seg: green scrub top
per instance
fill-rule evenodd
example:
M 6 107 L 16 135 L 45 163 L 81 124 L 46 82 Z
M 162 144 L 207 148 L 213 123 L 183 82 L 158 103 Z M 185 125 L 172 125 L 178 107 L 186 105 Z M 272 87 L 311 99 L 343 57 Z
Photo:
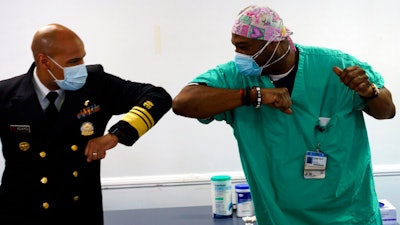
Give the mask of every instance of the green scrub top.
M 251 106 L 242 106 L 200 121 L 207 124 L 213 120 L 226 121 L 232 128 L 237 141 L 243 170 L 251 189 L 258 225 L 312 225 L 321 224 L 372 225 L 381 224 L 379 205 L 374 186 L 370 149 L 362 110 L 367 104 L 357 94 L 342 83 L 332 69 L 335 65 L 343 69 L 349 66 L 358 65 L 364 69 L 372 82 L 379 88 L 383 87 L 384 81 L 380 74 L 376 72 L 367 63 L 361 62 L 354 57 L 337 50 L 296 45 L 299 55 L 298 67 L 291 96 L 293 115 L 286 114 L 277 109 L 264 105 L 259 108 Z M 248 87 L 275 88 L 268 76 L 244 76 L 239 73 L 233 61 L 218 66 L 195 78 L 192 82 L 201 82 L 213 87 L 235 89 L 239 89 Z M 303 174 L 306 151 L 315 151 L 317 147 L 327 155 L 326 179 L 305 179 Z M 320 117 L 331 118 L 323 133 L 316 128 Z

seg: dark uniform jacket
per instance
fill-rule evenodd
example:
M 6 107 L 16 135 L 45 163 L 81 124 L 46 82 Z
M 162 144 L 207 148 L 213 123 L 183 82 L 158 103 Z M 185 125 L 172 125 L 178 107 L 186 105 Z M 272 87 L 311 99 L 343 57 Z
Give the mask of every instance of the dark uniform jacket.
M 129 112 L 134 114 L 133 106 L 145 113 L 140 115 L 145 122 L 150 120 L 145 116 L 150 116 L 154 123 L 147 124 L 149 130 L 171 107 L 171 97 L 163 88 L 152 85 L 127 81 L 104 72 L 101 65 L 95 65 L 87 66 L 88 76 L 85 86 L 77 91 L 66 91 L 65 99 L 58 115 L 58 119 L 52 127 L 47 124 L 45 116 L 33 86 L 33 73 L 35 65 L 32 65 L 27 74 L 22 75 L 0 82 L 0 134 L 5 162 L 5 167 L 0 188 L 0 225 L 48 225 L 68 224 L 103 225 L 103 213 L 100 177 L 100 161 L 86 162 L 87 158 L 84 154 L 85 146 L 90 139 L 104 135 L 107 124 L 112 116 Z M 138 130 L 125 121 L 120 121 L 111 127 L 109 131 L 116 134 L 120 143 L 130 146 L 139 138 Z

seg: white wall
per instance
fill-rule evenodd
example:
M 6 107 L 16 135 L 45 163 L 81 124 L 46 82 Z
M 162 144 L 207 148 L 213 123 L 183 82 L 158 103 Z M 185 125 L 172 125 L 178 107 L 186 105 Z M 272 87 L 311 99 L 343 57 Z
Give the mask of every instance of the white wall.
M 303 44 L 337 48 L 350 53 L 371 64 L 384 76 L 387 86 L 392 92 L 395 103 L 399 102 L 400 69 L 397 64 L 400 50 L 397 39 L 400 33 L 398 26 L 400 2 L 396 0 L 344 0 L 330 1 L 308 0 L 299 1 L 293 0 L 280 1 L 214 0 L 193 1 L 187 0 L 72 0 L 68 1 L 50 0 L 18 0 L 8 1 L 0 0 L 0 80 L 26 72 L 32 62 L 30 45 L 34 32 L 43 25 L 54 22 L 61 23 L 75 30 L 85 42 L 87 54 L 86 64 L 101 63 L 106 71 L 131 80 L 151 83 L 162 86 L 174 96 L 192 78 L 208 69 L 233 58 L 233 47 L 230 43 L 230 31 L 234 17 L 244 6 L 254 3 L 267 4 L 281 15 L 285 23 L 294 33 L 293 41 Z M 204 187 L 208 175 L 214 173 L 241 174 L 241 168 L 236 145 L 231 129 L 224 123 L 218 122 L 205 126 L 194 120 L 176 116 L 170 111 L 159 123 L 131 148 L 119 145 L 116 149 L 108 152 L 107 158 L 103 160 L 102 174 L 105 191 L 105 208 L 110 209 L 123 207 L 128 208 L 138 207 L 134 201 L 123 201 L 131 198 L 140 199 L 140 191 L 154 190 L 158 194 L 171 189 L 187 196 L 190 188 Z M 400 152 L 397 148 L 399 118 L 380 122 L 367 117 L 373 160 L 377 170 L 377 186 L 380 195 L 396 199 L 395 205 L 400 208 L 400 199 L 393 194 L 400 186 L 398 179 Z M 194 197 L 189 204 L 204 204 Z M 158 204 L 142 204 L 143 207 L 153 207 Z M 387 169 L 394 182 L 387 179 Z M 4 162 L 0 160 L 0 171 L 4 166 Z M 179 186 L 172 188 L 178 180 Z M 381 171 L 386 171 L 383 177 Z
M 125 178 L 107 178 L 103 179 L 103 194 L 104 210 L 111 210 L 137 209 L 148 208 L 179 207 L 205 205 L 211 205 L 211 189 L 209 179 L 212 175 L 219 174 L 226 174 L 231 176 L 233 185 L 237 183 L 246 182 L 243 173 L 234 171 L 226 172 L 220 173 L 184 174 L 157 176 L 148 176 Z M 374 166 L 374 174 L 376 185 L 376 189 L 379 199 L 387 199 L 398 209 L 400 205 L 400 197 L 399 193 L 400 183 L 400 166 L 391 166 L 388 165 L 384 166 Z

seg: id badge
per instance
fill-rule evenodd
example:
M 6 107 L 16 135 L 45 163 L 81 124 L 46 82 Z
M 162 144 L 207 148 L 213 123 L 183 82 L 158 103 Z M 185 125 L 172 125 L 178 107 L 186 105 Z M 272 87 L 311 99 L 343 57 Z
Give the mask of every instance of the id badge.
M 307 151 L 305 155 L 304 174 L 304 178 L 309 179 L 324 179 L 326 174 L 327 155 L 325 153 L 313 151 Z

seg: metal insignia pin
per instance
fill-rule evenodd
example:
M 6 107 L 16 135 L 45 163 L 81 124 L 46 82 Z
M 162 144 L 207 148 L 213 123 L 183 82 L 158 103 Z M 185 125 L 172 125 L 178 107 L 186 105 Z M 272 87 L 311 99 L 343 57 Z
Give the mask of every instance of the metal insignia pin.
M 81 129 L 81 135 L 84 136 L 89 136 L 94 134 L 94 127 L 92 123 L 90 122 L 84 122 L 81 126 L 80 131 Z
M 30 146 L 31 145 L 27 142 L 20 142 L 19 145 L 20 150 L 25 151 L 29 150 Z

